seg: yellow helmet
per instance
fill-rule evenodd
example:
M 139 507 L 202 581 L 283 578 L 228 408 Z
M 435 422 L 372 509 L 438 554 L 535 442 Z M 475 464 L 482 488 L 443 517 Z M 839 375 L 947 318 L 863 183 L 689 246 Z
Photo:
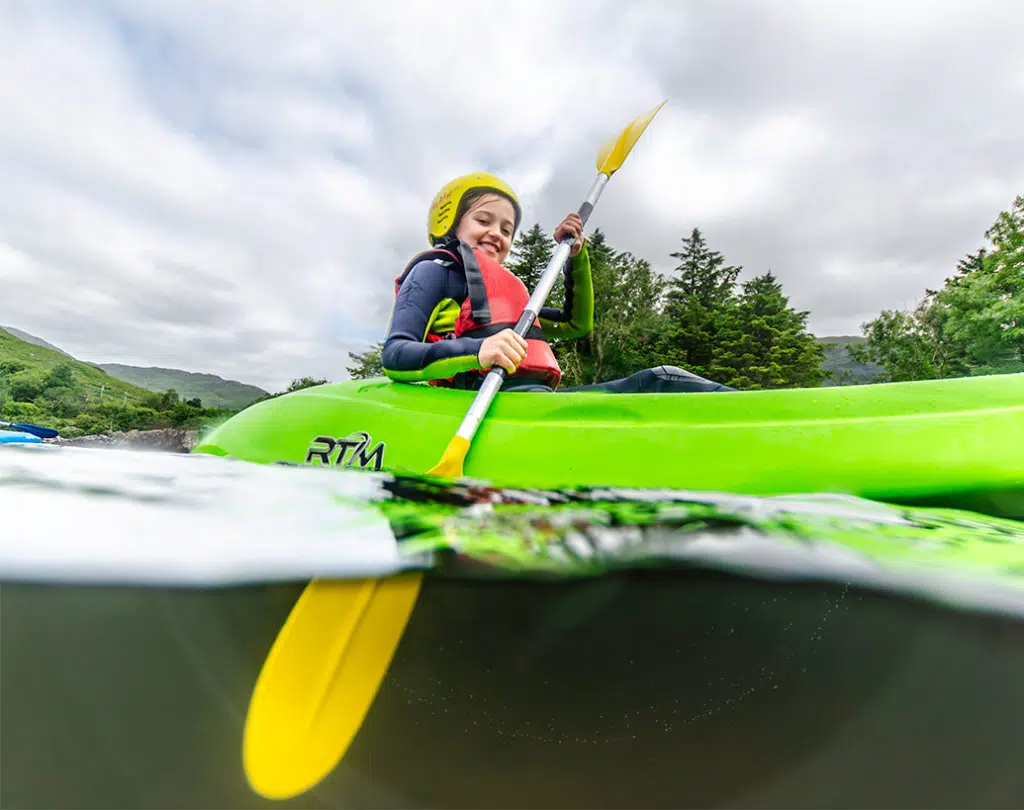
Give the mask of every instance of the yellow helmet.
M 495 175 L 485 172 L 477 172 L 458 177 L 450 181 L 435 195 L 428 212 L 428 238 L 431 244 L 435 244 L 447 235 L 454 227 L 461 203 L 466 193 L 475 189 L 487 189 L 507 197 L 512 204 L 515 212 L 515 230 L 519 227 L 521 216 L 521 209 L 518 199 L 510 186 Z

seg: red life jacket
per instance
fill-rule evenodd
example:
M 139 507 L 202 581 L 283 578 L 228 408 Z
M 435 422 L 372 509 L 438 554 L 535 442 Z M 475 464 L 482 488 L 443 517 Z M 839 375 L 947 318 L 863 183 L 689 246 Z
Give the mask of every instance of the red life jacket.
M 396 295 L 401 284 L 411 269 L 418 263 L 425 260 L 439 260 L 444 264 L 457 263 L 465 270 L 468 295 L 463 303 L 453 331 L 441 334 L 430 331 L 426 336 L 427 343 L 454 337 L 469 337 L 484 338 L 508 328 L 513 329 L 529 300 L 529 292 L 523 282 L 513 273 L 482 251 L 469 249 L 461 240 L 458 244 L 458 255 L 451 249 L 437 248 L 423 252 L 414 257 L 395 281 Z M 562 378 L 562 371 L 537 319 L 526 333 L 527 353 L 513 377 L 534 379 L 554 389 Z M 431 380 L 434 385 L 450 385 L 454 377 L 446 380 Z M 485 370 L 474 368 L 469 372 L 484 375 Z

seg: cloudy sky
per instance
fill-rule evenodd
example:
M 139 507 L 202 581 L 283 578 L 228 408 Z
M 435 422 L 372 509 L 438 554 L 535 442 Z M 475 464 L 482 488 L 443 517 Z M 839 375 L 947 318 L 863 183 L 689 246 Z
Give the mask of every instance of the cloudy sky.
M 348 354 L 384 337 L 396 274 L 425 242 L 425 210 L 436 188 L 458 173 L 482 168 L 503 174 L 523 196 L 526 222 L 552 229 L 586 194 L 600 141 L 666 97 L 669 101 L 605 193 L 591 221 L 616 248 L 633 251 L 668 273 L 681 238 L 695 226 L 747 277 L 771 269 L 818 334 L 851 334 L 883 308 L 908 307 L 983 243 L 983 232 L 1024 188 L 1024 2 L 815 0 L 504 2 L 191 0 L 0 0 L 0 322 L 37 334 L 82 359 L 207 371 L 276 390 L 302 374 L 344 380 Z

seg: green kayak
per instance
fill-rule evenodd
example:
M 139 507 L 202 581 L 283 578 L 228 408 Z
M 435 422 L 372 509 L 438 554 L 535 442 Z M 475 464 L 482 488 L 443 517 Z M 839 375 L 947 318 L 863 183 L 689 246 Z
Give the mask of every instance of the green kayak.
M 1020 719 L 1024 714 L 1024 621 L 853 586 L 836 573 L 826 581 L 747 576 L 683 565 L 562 580 L 493 577 L 516 560 L 516 509 L 487 536 L 475 530 L 478 512 L 450 515 L 412 508 L 388 516 L 408 534 L 437 528 L 437 540 L 454 525 L 475 542 L 427 579 L 373 706 L 342 763 L 308 793 L 281 804 L 263 800 L 246 783 L 241 746 L 250 696 L 268 651 L 305 583 L 208 588 L 13 583 L 0 585 L 1 807 L 205 808 L 816 807 L 820 806 L 1019 807 L 1024 788 Z M 467 474 L 531 487 L 600 484 L 765 493 L 837 491 L 888 499 L 958 501 L 981 492 L 1009 513 L 1023 489 L 1024 375 L 795 391 L 679 395 L 499 394 L 468 456 Z M 204 437 L 198 452 L 274 462 L 422 471 L 437 462 L 472 395 L 371 380 L 320 386 L 255 404 Z M 935 532 L 925 523 L 908 535 L 876 532 L 848 559 L 869 572 L 885 572 L 885 562 L 947 545 L 942 557 L 957 557 L 957 524 Z M 1016 538 L 997 528 L 968 544 L 967 556 L 978 561 Z M 657 541 L 682 552 L 687 544 L 682 524 Z M 810 550 L 825 544 L 818 535 L 790 538 Z M 868 554 L 888 538 L 900 548 Z
M 502 485 L 550 488 L 585 486 L 665 487 L 756 495 L 830 492 L 888 501 L 962 507 L 1004 516 L 1024 515 L 1024 373 L 943 380 L 823 388 L 688 394 L 612 394 L 589 392 L 542 393 L 508 392 L 498 394 L 474 441 L 466 461 L 465 475 Z M 393 382 L 380 378 L 321 385 L 260 402 L 241 412 L 204 438 L 194 450 L 264 463 L 278 462 L 362 468 L 421 474 L 436 464 L 474 397 L 472 392 Z

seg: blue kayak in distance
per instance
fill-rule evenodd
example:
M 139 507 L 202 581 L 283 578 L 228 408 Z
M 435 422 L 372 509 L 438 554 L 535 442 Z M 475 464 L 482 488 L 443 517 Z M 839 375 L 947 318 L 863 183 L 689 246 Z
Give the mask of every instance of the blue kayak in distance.
M 41 439 L 33 434 L 17 431 L 0 430 L 0 444 L 27 443 L 41 443 Z

